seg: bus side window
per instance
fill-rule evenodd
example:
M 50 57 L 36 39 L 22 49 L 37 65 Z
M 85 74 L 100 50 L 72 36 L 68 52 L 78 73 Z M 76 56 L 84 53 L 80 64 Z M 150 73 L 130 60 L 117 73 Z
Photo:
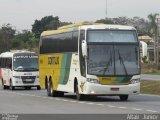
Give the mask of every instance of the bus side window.
M 12 67 L 12 63 L 10 58 L 6 58 L 5 67 L 6 68 L 11 69 Z
M 80 36 L 79 45 L 80 47 L 79 48 L 79 52 L 80 56 L 79 54 L 80 60 L 80 67 L 81 75 L 85 77 L 86 77 L 86 68 L 85 59 L 82 55 L 82 48 L 81 50 L 82 46 L 81 47 L 82 40 L 86 39 L 85 38 L 85 31 L 83 30 L 80 31 Z
M 8 65 L 9 69 L 13 70 L 12 69 L 12 59 L 9 59 Z
M 5 66 L 6 58 L 2 58 L 1 65 L 2 69 L 3 68 L 7 67 Z

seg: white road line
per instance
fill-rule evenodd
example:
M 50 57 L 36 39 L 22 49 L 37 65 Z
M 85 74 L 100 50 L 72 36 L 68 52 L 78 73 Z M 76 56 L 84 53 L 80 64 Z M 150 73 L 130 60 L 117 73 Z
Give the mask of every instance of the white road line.
M 103 106 L 103 104 L 97 104 L 95 105 Z
M 143 110 L 139 108 L 132 108 L 132 110 L 141 111 Z
M 117 107 L 121 109 L 126 109 L 128 107 Z
M 86 104 L 92 105 L 95 103 L 88 103 Z
M 76 103 L 78 101 L 70 101 L 68 102 Z
M 77 103 L 83 104 L 86 102 L 79 102 Z
M 117 106 L 110 105 L 106 105 L 111 108 L 115 107 Z
M 68 100 L 62 99 L 63 101 L 68 102 Z

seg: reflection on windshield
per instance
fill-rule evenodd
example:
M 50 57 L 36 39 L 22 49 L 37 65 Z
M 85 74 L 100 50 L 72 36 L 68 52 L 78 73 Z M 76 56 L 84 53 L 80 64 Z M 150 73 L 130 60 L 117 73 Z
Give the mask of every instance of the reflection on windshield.
M 38 59 L 36 58 L 14 58 L 14 63 L 13 64 L 15 72 L 16 71 L 38 71 Z
M 138 61 L 139 61 L 137 56 L 138 54 L 137 50 L 137 46 L 135 45 L 89 45 L 88 48 L 89 46 L 88 67 L 88 72 L 89 74 L 100 75 L 130 75 L 139 74 L 139 66 Z

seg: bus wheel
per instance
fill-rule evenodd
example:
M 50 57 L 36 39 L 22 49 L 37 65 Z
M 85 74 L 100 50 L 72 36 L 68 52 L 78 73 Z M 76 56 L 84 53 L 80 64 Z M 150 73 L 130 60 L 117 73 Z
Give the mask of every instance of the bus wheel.
M 41 90 L 41 87 L 39 86 L 37 86 L 37 90 Z
M 15 87 L 13 85 L 12 80 L 10 80 L 10 88 L 11 90 L 15 90 Z
M 119 96 L 121 101 L 127 101 L 128 99 L 128 95 L 121 95 Z
M 47 83 L 47 95 L 50 96 L 51 96 L 51 89 L 50 91 L 51 87 L 50 89 L 51 86 L 49 80 Z
M 49 93 L 48 94 L 52 97 L 57 97 L 58 96 L 58 92 L 53 89 L 53 85 L 51 79 L 49 82 L 49 86 L 48 91 Z
M 2 87 L 3 89 L 7 89 L 7 86 L 4 85 L 3 78 L 2 81 Z
M 64 92 L 57 92 L 57 96 L 59 97 L 63 97 L 64 96 Z
M 76 89 L 76 99 L 78 100 L 82 100 L 84 97 L 84 95 L 80 94 L 79 91 L 78 87 L 78 83 L 77 82 Z

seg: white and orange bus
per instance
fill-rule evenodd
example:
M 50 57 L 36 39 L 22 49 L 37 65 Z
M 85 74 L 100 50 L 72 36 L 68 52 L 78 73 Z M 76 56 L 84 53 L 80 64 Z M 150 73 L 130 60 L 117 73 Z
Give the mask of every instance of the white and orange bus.
M 27 51 L 20 51 L 16 50 L 18 51 L 5 52 L 0 54 L 0 78 L 2 82 L 3 89 L 9 89 L 9 88 L 13 90 L 16 88 L 14 87 L 24 87 L 27 89 L 31 89 L 31 87 L 37 87 L 37 89 L 40 89 L 39 80 L 38 60 L 38 56 L 36 53 Z

